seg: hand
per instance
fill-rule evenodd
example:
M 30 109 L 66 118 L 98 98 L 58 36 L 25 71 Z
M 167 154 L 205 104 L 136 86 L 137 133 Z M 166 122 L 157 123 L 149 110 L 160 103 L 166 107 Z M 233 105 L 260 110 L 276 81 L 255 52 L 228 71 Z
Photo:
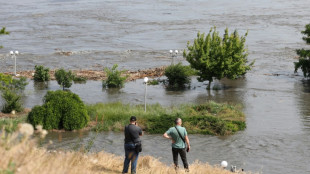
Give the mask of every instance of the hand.
M 191 147 L 190 148 L 190 144 L 187 148 L 187 152 L 189 152 Z
M 175 140 L 171 138 L 172 144 L 176 143 L 175 142 Z

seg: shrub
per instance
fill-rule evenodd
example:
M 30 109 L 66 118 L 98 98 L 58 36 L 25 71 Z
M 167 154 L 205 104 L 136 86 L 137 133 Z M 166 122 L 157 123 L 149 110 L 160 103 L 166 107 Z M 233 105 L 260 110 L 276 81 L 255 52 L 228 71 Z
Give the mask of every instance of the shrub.
M 41 66 L 36 65 L 35 67 L 34 80 L 34 81 L 39 82 L 43 82 L 48 81 L 50 80 L 49 69 L 50 68 L 45 68 L 44 66 L 40 65 Z
M 104 88 L 108 87 L 109 88 L 120 88 L 124 86 L 124 83 L 127 78 L 127 76 L 122 76 L 122 73 L 125 71 L 121 71 L 117 70 L 118 65 L 116 64 L 115 63 L 111 69 L 107 68 L 104 69 L 105 73 L 106 71 L 107 78 L 108 79 L 104 80 L 102 84 Z
M 3 106 L 1 111 L 4 113 L 9 113 L 13 110 L 18 111 L 16 112 L 21 112 L 23 109 L 21 102 L 21 96 L 14 92 L 10 90 L 5 90 L 2 92 L 2 96 L 5 101 L 5 104 Z
M 79 76 L 75 76 L 75 74 L 73 78 L 74 83 L 86 83 L 87 79 L 86 77 Z
M 175 65 L 171 65 L 165 69 L 165 75 L 168 79 L 168 86 L 171 88 L 183 88 L 187 85 L 189 85 L 191 81 L 190 76 L 193 75 L 193 70 L 188 66 L 184 66 L 180 63 L 179 63 Z
M 74 79 L 74 76 L 70 70 L 69 71 L 65 71 L 63 68 L 58 70 L 55 73 L 55 77 L 58 84 L 63 87 L 63 91 L 66 88 L 70 88 L 72 84 L 72 80 Z
M 59 91 L 48 91 L 43 100 L 44 104 L 41 106 L 35 106 L 32 111 L 28 115 L 28 122 L 32 124 L 34 127 L 39 124 L 42 124 L 44 129 L 60 129 L 71 130 L 80 129 L 86 126 L 89 120 L 88 114 L 84 104 L 81 100 L 78 95 L 70 92 L 58 90 Z

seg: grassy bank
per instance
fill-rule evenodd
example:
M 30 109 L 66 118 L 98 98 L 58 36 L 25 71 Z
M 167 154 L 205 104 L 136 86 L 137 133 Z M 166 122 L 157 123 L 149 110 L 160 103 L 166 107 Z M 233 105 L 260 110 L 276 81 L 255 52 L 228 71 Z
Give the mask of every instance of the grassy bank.
M 57 174 L 61 173 L 72 174 L 114 174 L 121 173 L 123 165 L 123 157 L 116 156 L 112 154 L 103 152 L 87 154 L 82 151 L 78 152 L 72 151 L 49 151 L 45 148 L 38 148 L 37 145 L 36 139 L 29 139 L 16 132 L 9 134 L 2 132 L 0 135 L 0 152 L 1 156 L 0 161 L 0 174 L 12 174 L 16 173 L 29 174 Z M 138 161 L 137 173 L 150 174 L 175 174 L 174 167 L 165 165 L 153 157 L 147 156 L 141 156 Z M 197 162 L 190 165 L 190 173 L 195 174 L 229 174 L 232 172 L 213 166 L 208 165 L 210 164 Z M 181 170 L 177 173 L 181 174 L 185 172 Z
M 134 105 L 118 103 L 102 103 L 86 106 L 92 121 L 95 125 L 93 129 L 99 131 L 107 131 L 111 130 L 116 131 L 123 131 L 124 125 L 128 124 L 128 119 L 133 115 L 137 116 L 139 126 L 146 131 L 153 134 L 159 133 L 160 134 L 165 132 L 169 127 L 174 126 L 174 120 L 178 117 L 182 118 L 183 124 L 187 129 L 188 133 L 195 134 L 225 135 L 229 135 L 246 128 L 245 117 L 241 110 L 241 106 L 236 105 L 222 104 L 211 102 L 199 105 L 190 105 L 190 104 L 173 107 L 163 107 L 158 104 L 147 106 L 147 112 L 144 112 L 144 105 Z
M 24 115 L 19 115 L 15 117 L 0 117 L 0 130 L 4 129 L 5 131 L 10 133 L 15 131 L 15 129 L 16 131 L 19 123 L 23 123 L 26 122 L 27 114 L 22 114 Z

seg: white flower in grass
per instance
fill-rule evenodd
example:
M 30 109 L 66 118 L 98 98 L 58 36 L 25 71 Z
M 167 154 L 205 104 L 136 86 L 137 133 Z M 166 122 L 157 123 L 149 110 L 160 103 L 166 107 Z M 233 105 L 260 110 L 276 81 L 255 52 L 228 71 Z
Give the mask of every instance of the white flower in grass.
M 20 133 L 26 136 L 30 136 L 33 135 L 34 131 L 34 129 L 32 125 L 27 123 L 22 123 L 18 125 L 19 130 L 19 134 Z

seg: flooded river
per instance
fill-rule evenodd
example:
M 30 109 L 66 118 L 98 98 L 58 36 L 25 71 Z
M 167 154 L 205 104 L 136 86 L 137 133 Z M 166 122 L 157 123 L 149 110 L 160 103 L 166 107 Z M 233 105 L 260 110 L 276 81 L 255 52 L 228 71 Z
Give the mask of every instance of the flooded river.
M 64 67 L 70 69 L 97 69 L 117 63 L 122 68 L 135 70 L 170 64 L 171 60 L 168 49 L 185 49 L 187 41 L 192 41 L 198 31 L 207 32 L 215 25 L 222 34 L 224 28 L 237 29 L 242 34 L 249 30 L 247 41 L 249 52 L 249 60 L 256 60 L 254 69 L 247 74 L 246 78 L 235 81 L 225 80 L 217 81 L 213 84 L 220 86 L 221 90 L 205 91 L 206 85 L 193 79 L 191 89 L 183 91 L 168 91 L 162 86 L 149 86 L 148 91 L 147 103 L 160 103 L 165 106 L 183 103 L 201 103 L 211 100 L 244 104 L 247 124 L 247 129 L 234 135 L 225 137 L 216 137 L 201 135 L 189 135 L 193 148 L 189 155 L 190 163 L 197 159 L 212 164 L 219 164 L 221 160 L 226 160 L 231 164 L 248 170 L 271 174 L 294 173 L 310 173 L 310 149 L 310 84 L 302 79 L 301 73 L 294 74 L 295 48 L 307 47 L 301 39 L 300 32 L 309 21 L 309 12 L 310 1 L 266 0 L 257 1 L 249 0 L 226 0 L 218 1 L 212 0 L 142 1 L 138 0 L 124 1 L 115 0 L 111 1 L 89 0 L 66 1 L 56 0 L 1 1 L 0 12 L 1 26 L 5 26 L 12 34 L 0 37 L 0 44 L 4 46 L 0 51 L 0 72 L 12 71 L 13 62 L 7 54 L 9 50 L 19 50 L 17 70 L 30 70 L 37 64 L 43 64 L 51 68 Z M 50 133 L 46 139 L 55 141 L 51 148 L 73 149 L 80 144 L 87 145 L 90 140 L 96 138 L 90 151 L 94 152 L 103 150 L 123 156 L 123 137 L 121 133 L 106 132 L 98 134 L 91 132 L 83 133 L 72 133 Z M 119 91 L 101 89 L 101 82 L 89 81 L 85 84 L 74 84 L 70 90 L 80 95 L 86 103 L 118 101 L 142 105 L 144 90 L 141 80 L 128 83 Z M 145 135 L 143 139 L 144 145 L 143 155 L 153 155 L 168 164 L 172 163 L 169 144 L 161 135 Z M 30 107 L 39 104 L 47 90 L 30 81 L 25 92 L 25 106 Z M 56 82 L 50 82 L 48 90 L 60 89 Z M 70 52 L 70 56 L 63 55 L 61 51 Z M 181 54 L 177 61 L 183 61 Z

